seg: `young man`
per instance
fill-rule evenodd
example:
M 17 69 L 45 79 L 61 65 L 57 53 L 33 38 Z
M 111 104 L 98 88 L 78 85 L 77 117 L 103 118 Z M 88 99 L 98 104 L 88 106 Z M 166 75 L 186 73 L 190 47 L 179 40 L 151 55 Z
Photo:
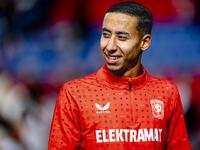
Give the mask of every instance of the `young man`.
M 153 77 L 149 75 L 141 64 L 141 60 L 142 52 L 150 46 L 151 40 L 151 31 L 153 20 L 152 15 L 147 8 L 133 1 L 131 2 L 124 2 L 114 5 L 108 10 L 104 18 L 102 28 L 102 35 L 100 43 L 103 56 L 105 58 L 106 64 L 97 72 L 88 76 L 65 83 L 62 87 L 58 97 L 52 122 L 48 150 L 61 149 L 116 149 L 156 150 L 167 149 L 167 150 L 178 149 L 190 150 L 191 149 L 187 133 L 182 106 L 177 87 L 172 83 L 166 80 Z

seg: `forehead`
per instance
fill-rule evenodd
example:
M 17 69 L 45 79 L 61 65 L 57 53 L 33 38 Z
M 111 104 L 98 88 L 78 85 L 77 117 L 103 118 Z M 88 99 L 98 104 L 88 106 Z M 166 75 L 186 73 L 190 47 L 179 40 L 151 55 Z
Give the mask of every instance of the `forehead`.
M 104 18 L 103 23 L 103 28 L 109 28 L 109 30 L 114 30 L 118 31 L 121 30 L 129 32 L 136 32 L 136 28 L 138 23 L 138 18 L 135 16 L 131 16 L 126 14 L 120 13 L 107 13 Z

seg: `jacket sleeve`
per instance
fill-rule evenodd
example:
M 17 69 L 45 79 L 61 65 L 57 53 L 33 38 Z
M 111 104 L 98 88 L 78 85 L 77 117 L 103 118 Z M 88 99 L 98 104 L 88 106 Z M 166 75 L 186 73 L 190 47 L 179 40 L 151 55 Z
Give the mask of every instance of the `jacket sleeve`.
M 180 149 L 185 150 L 191 150 L 191 148 L 188 136 L 186 125 L 185 121 L 184 114 L 180 97 L 179 93 L 177 88 L 176 87 L 175 96 L 174 102 L 175 103 L 170 105 L 172 106 L 174 105 L 174 110 L 173 108 L 172 115 L 170 121 L 168 125 L 168 129 L 167 146 L 167 150 L 176 150 Z
M 78 148 L 80 144 L 80 126 L 79 110 L 77 105 L 71 94 L 67 89 L 66 85 L 63 85 L 59 93 L 56 103 L 53 117 L 50 132 L 48 147 L 48 150 L 52 150 L 56 149 L 57 150 L 73 149 L 78 149 Z

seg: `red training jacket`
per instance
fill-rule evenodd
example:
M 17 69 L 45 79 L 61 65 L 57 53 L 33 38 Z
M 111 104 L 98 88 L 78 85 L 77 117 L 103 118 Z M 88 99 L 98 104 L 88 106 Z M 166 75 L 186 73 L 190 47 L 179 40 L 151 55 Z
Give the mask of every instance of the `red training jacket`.
M 185 123 L 184 115 L 180 98 L 177 88 L 174 84 L 166 80 L 153 77 L 147 74 L 147 73 L 143 67 L 143 75 L 134 78 L 124 77 L 120 77 L 108 71 L 105 65 L 98 72 L 79 79 L 73 80 L 63 85 L 60 91 L 55 108 L 54 114 L 51 127 L 48 150 L 64 150 L 73 149 L 102 150 L 110 149 L 139 150 L 181 150 L 190 150 L 191 148 Z

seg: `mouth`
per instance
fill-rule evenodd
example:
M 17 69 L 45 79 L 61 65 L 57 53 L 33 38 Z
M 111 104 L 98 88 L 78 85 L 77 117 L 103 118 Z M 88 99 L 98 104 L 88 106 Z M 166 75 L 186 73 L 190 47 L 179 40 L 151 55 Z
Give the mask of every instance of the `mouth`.
M 111 60 L 115 60 L 121 58 L 118 56 L 107 56 L 107 58 Z
M 108 64 L 114 64 L 119 60 L 121 56 L 110 56 L 106 55 L 106 60 Z

